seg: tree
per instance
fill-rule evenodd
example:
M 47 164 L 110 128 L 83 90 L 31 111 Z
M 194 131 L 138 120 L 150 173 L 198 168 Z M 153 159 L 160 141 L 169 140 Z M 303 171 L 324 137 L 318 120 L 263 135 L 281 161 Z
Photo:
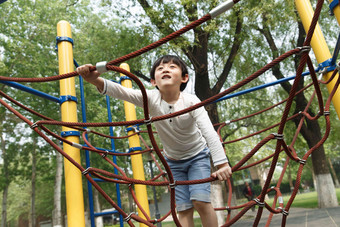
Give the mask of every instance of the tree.
M 61 226 L 62 224 L 62 220 L 61 199 L 62 176 L 63 169 L 63 157 L 61 154 L 57 153 L 56 156 L 56 172 L 55 176 L 54 193 L 54 197 L 53 195 L 54 201 L 54 207 L 52 213 L 52 222 L 53 226 Z
M 7 218 L 7 202 L 9 186 L 10 182 L 13 181 L 15 174 L 13 170 L 13 164 L 11 164 L 11 161 L 17 153 L 13 152 L 10 152 L 7 150 L 13 148 L 13 143 L 9 143 L 5 142 L 7 141 L 5 137 L 12 134 L 10 129 L 9 131 L 8 129 L 8 125 L 9 121 L 8 116 L 6 120 L 5 116 L 5 112 L 4 108 L 1 108 L 1 117 L 0 115 L 1 122 L 1 126 L 2 126 L 0 131 L 1 152 L 2 165 L 1 172 L 1 191 L 3 192 L 2 197 L 2 209 L 1 222 L 1 226 L 6 226 Z
M 7 111 L 2 107 L 0 110 L 0 115 L 1 125 L 0 129 L 1 157 L 2 161 L 0 183 L 0 188 L 2 192 L 2 209 L 1 226 L 6 226 L 8 214 L 7 210 L 10 203 L 8 203 L 8 199 L 10 191 L 10 184 L 16 181 L 17 176 L 19 176 L 24 172 L 18 167 L 20 162 L 20 150 L 18 150 L 16 144 L 20 143 L 22 136 L 22 132 L 16 127 L 19 121 L 15 117 L 15 116 Z
M 335 194 L 334 185 L 331 178 L 324 149 L 325 147 L 321 146 L 312 153 L 313 170 L 316 176 L 317 182 L 319 205 L 320 208 L 338 206 L 338 202 Z M 322 138 L 320 125 L 319 125 L 318 121 L 312 121 L 306 118 L 304 123 L 301 129 L 301 133 L 310 148 L 314 147 Z M 265 38 L 272 52 L 273 59 L 274 58 L 278 57 L 279 50 L 275 43 L 266 14 L 262 14 L 263 21 L 262 28 L 257 28 Z M 295 99 L 295 107 L 294 114 L 304 110 L 308 102 L 308 101 L 304 93 L 299 93 Z M 297 46 L 302 46 L 305 37 L 305 33 L 302 24 L 298 20 L 298 31 Z M 282 71 L 280 69 L 280 65 L 276 65 L 272 71 L 274 76 L 278 79 L 284 78 Z M 289 93 L 291 89 L 291 85 L 287 82 L 281 84 L 284 90 Z M 301 57 L 296 55 L 295 58 L 296 69 Z M 297 128 L 301 118 L 297 118 L 293 120 Z M 303 89 L 304 80 L 300 80 L 299 89 Z M 312 116 L 317 115 L 309 108 L 308 113 Z M 331 195 L 331 199 L 329 199 Z
M 54 53 L 56 32 L 56 24 L 62 18 L 77 21 L 76 19 L 82 13 L 86 15 L 85 11 L 90 12 L 86 5 L 81 5 L 75 10 L 74 6 L 67 1 L 56 1 L 50 4 L 43 1 L 38 1 L 30 2 L 18 0 L 1 4 L 1 12 L 6 12 L 6 15 L 2 15 L 2 19 L 0 23 L 1 32 L 0 37 L 0 46 L 2 51 L 3 63 L 7 70 L 1 70 L 2 75 L 18 77 L 41 77 L 47 75 L 58 75 L 56 53 Z M 31 192 L 33 196 L 31 196 L 31 225 L 35 225 L 35 217 L 40 214 L 36 212 L 39 205 L 35 198 L 36 190 L 39 190 L 37 180 L 42 179 L 37 176 L 46 162 L 41 161 L 41 157 L 50 155 L 51 150 L 46 149 L 46 143 L 37 138 L 35 133 L 31 136 L 36 139 L 27 143 L 25 153 L 32 151 L 31 161 L 26 159 L 28 166 L 32 166 L 32 169 L 27 169 L 31 174 L 32 177 Z M 58 112 L 59 106 L 48 101 L 14 89 L 7 89 L 8 93 L 12 95 L 15 99 L 32 109 L 45 115 L 55 119 L 59 119 Z M 57 82 L 52 82 L 48 84 L 30 84 L 31 87 L 54 96 L 58 95 L 59 87 Z M 40 119 L 25 113 L 30 120 L 35 121 Z M 39 161 L 39 166 L 35 166 L 35 160 Z M 38 149 L 34 141 L 41 145 Z M 48 171 L 44 171 L 43 174 L 52 174 Z M 61 130 L 55 128 L 57 132 Z M 35 152 L 37 148 L 40 152 Z M 3 213 L 7 210 L 3 208 Z M 7 219 L 2 219 L 5 223 Z M 63 217 L 60 213 L 59 218 Z M 54 156 L 51 156 L 52 161 Z M 25 130 L 31 130 L 26 128 Z

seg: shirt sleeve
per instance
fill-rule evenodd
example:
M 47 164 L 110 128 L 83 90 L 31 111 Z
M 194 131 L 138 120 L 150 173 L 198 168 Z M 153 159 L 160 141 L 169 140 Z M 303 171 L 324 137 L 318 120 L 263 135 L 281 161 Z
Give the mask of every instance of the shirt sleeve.
M 225 151 L 220 140 L 220 138 L 213 126 L 207 112 L 204 107 L 200 107 L 192 112 L 192 116 L 195 118 L 197 125 L 206 141 L 211 153 L 212 160 L 214 165 L 215 166 L 229 162 L 226 156 Z M 201 101 L 196 97 L 197 99 L 195 104 Z
M 136 90 L 131 88 L 127 88 L 117 83 L 104 79 L 104 86 L 102 91 L 97 90 L 101 93 L 101 94 L 110 96 L 114 98 L 120 99 L 134 104 L 137 106 L 142 107 L 143 105 L 143 98 L 142 94 L 140 90 Z

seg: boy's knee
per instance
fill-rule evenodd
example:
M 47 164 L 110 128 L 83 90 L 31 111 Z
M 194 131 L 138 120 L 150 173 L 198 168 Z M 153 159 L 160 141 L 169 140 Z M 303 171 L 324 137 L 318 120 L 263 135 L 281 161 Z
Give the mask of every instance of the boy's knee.
M 192 214 L 193 214 L 194 210 L 194 207 L 184 210 L 180 211 L 178 211 L 178 214 L 181 215 L 186 216 Z
M 200 210 L 205 210 L 210 208 L 211 207 L 211 203 L 207 202 L 200 201 L 194 200 L 192 202 L 194 206 L 195 209 L 199 211 Z

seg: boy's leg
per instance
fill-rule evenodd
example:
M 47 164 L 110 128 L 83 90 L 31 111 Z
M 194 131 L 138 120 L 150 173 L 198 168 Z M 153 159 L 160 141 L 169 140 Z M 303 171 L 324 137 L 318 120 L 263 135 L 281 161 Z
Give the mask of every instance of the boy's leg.
M 193 218 L 194 208 L 190 208 L 190 209 L 182 211 L 180 211 L 178 212 L 178 216 L 180 223 L 182 226 L 183 227 L 194 227 L 194 223 Z
M 217 216 L 214 209 L 210 203 L 200 201 L 196 201 L 192 200 L 194 207 L 198 212 L 200 216 L 203 227 L 208 227 L 206 226 L 213 227 L 217 227 L 218 225 Z
M 205 227 L 218 227 L 217 217 L 215 211 L 210 202 L 210 186 L 211 188 L 210 181 L 206 183 L 189 185 L 190 197 L 194 207 L 198 212 L 201 218 L 202 225 Z M 189 180 L 204 179 L 210 177 L 211 172 L 210 159 L 210 152 L 208 148 L 207 148 L 202 151 L 194 158 L 189 170 L 188 175 Z
M 176 210 L 177 209 L 178 216 L 180 223 L 183 227 L 194 227 L 193 216 L 194 210 L 193 205 L 190 199 L 189 185 L 177 185 L 175 188 Z M 172 172 L 173 176 L 176 181 L 184 181 L 188 180 L 187 174 L 188 170 L 188 166 L 190 166 L 190 162 L 182 161 L 177 161 L 169 160 L 169 159 L 165 157 L 166 160 Z

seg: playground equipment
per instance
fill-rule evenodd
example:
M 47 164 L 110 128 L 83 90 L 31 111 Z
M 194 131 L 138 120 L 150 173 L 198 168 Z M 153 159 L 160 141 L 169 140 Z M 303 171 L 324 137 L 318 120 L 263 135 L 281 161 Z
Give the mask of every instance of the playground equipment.
M 168 186 L 171 192 L 171 210 L 175 223 L 179 225 L 174 208 L 174 186 L 181 184 L 201 183 L 216 180 L 211 178 L 187 182 L 175 182 L 169 169 L 154 139 L 151 124 L 156 121 L 174 117 L 223 98 L 240 87 L 256 78 L 276 64 L 294 54 L 302 53 L 302 59 L 293 83 L 292 90 L 286 101 L 286 106 L 277 133 L 271 134 L 264 139 L 243 159 L 232 168 L 234 172 L 244 168 L 244 163 L 261 148 L 264 144 L 273 139 L 277 140 L 276 150 L 272 157 L 272 166 L 263 190 L 259 197 L 239 207 L 230 207 L 230 198 L 226 208 L 215 208 L 219 210 L 227 210 L 243 208 L 241 212 L 231 220 L 227 219 L 228 226 L 235 222 L 254 205 L 259 205 L 259 210 L 254 225 L 258 224 L 264 206 L 273 213 L 283 213 L 283 226 L 289 213 L 289 208 L 298 190 L 299 178 L 291 197 L 286 207 L 281 200 L 279 188 L 269 189 L 269 184 L 279 155 L 282 150 L 287 154 L 287 158 L 300 163 L 298 177 L 301 177 L 301 172 L 308 156 L 327 139 L 329 131 L 329 108 L 331 97 L 339 117 L 339 78 L 337 74 L 338 68 L 335 64 L 336 57 L 330 60 L 330 55 L 323 39 L 316 22 L 320 12 L 322 1 L 318 1 L 316 12 L 312 13 L 306 1 L 296 1 L 298 10 L 304 22 L 307 32 L 307 36 L 303 47 L 294 49 L 282 55 L 252 75 L 221 93 L 185 110 L 162 116 L 156 117 L 151 119 L 148 115 L 147 103 L 144 107 L 144 119 L 137 120 L 134 116 L 127 116 L 126 122 L 88 123 L 80 123 L 68 113 L 63 117 L 62 121 L 44 120 L 32 123 L 1 99 L 1 104 L 17 115 L 65 157 L 65 172 L 67 164 L 76 182 L 84 175 L 89 181 L 123 217 L 125 221 L 132 225 L 131 218 L 147 225 L 152 225 L 161 220 L 151 220 L 147 209 L 147 202 L 143 196 L 137 197 L 140 204 L 139 216 L 132 213 L 127 214 L 107 195 L 90 175 L 95 176 L 106 181 L 117 183 L 138 185 L 137 189 L 140 185 L 143 192 L 145 185 L 151 185 Z M 100 150 L 92 146 L 86 139 L 85 134 L 94 132 L 80 127 L 135 125 L 143 125 L 147 126 L 147 131 L 152 143 L 154 151 L 159 157 L 168 175 L 168 179 L 163 181 L 156 181 L 146 180 L 141 176 L 137 176 L 132 179 L 128 178 L 122 173 L 111 173 L 87 166 L 87 168 L 82 167 L 77 157 L 72 155 L 82 149 L 99 153 L 105 158 L 109 155 L 119 155 L 114 152 Z M 319 84 L 309 58 L 308 54 L 311 43 L 320 66 L 319 70 L 329 70 L 329 73 L 325 74 L 325 78 L 330 94 L 325 106 L 321 102 L 319 113 L 316 118 L 324 117 L 326 121 L 326 131 L 324 136 L 318 144 L 307 152 L 302 158 L 298 157 L 294 151 L 290 150 L 284 140 L 283 131 L 286 121 L 294 116 L 288 117 L 288 113 L 292 104 L 293 97 L 298 93 L 297 88 L 298 81 L 303 75 L 302 71 L 304 66 L 308 65 L 317 97 L 322 101 L 319 89 Z M 142 83 L 126 69 L 114 66 L 163 44 L 196 26 L 216 16 L 239 1 L 228 1 L 205 16 L 182 29 L 146 47 L 125 56 L 116 59 L 104 65 L 106 69 L 122 73 L 135 81 L 145 96 L 145 90 Z M 62 79 L 61 83 L 72 83 L 66 81 L 77 74 L 70 69 L 74 67 L 65 67 L 68 69 L 60 70 L 61 75 L 53 77 L 36 79 L 18 78 L 8 78 L 0 77 L 1 80 L 24 82 L 30 81 L 35 82 Z M 76 196 L 76 201 L 67 201 L 68 209 L 68 218 L 75 222 L 69 222 L 69 226 L 81 226 L 84 218 L 79 216 L 79 210 L 84 210 L 83 205 L 79 203 L 80 197 Z M 271 207 L 263 201 L 265 194 L 271 190 L 276 190 L 280 208 Z M 66 97 L 66 102 L 62 101 L 62 113 L 65 106 L 74 105 L 74 91 L 61 88 L 61 95 Z M 45 124 L 62 125 L 67 137 L 61 137 L 46 129 Z M 58 148 L 42 131 L 64 142 L 65 150 Z M 134 138 L 138 133 L 129 131 L 130 148 L 140 147 Z M 85 145 L 80 144 L 77 136 L 72 135 L 73 131 L 77 135 L 76 131 L 83 132 Z M 57 34 L 61 37 L 72 38 L 69 32 Z M 132 153 L 133 159 L 146 151 L 138 151 Z M 67 57 L 67 63 L 61 63 L 67 65 L 72 65 L 72 57 Z M 69 41 L 66 41 L 67 50 L 71 47 Z M 7 84 L 19 87 L 16 83 L 7 82 Z M 336 15 L 339 7 L 335 5 L 334 12 Z M 304 112 L 302 116 L 312 118 Z M 67 193 L 72 193 L 72 190 L 66 189 Z M 57 45 L 61 49 L 63 44 L 61 43 Z M 316 35 L 312 39 L 313 31 Z M 7 98 L 6 94 L 1 95 Z M 97 69 L 93 66 L 92 70 Z M 70 85 L 61 85 L 65 87 Z

